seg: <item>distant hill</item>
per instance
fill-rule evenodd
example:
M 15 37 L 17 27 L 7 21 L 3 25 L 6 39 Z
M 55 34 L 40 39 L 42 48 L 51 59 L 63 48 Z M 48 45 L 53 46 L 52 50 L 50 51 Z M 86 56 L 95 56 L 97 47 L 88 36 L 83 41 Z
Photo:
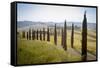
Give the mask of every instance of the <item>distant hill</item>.
M 40 22 L 26 21 L 18 21 L 17 23 L 17 27 L 20 28 L 31 27 L 32 29 L 32 27 L 36 28 L 40 28 L 40 29 L 44 27 L 54 27 L 55 23 L 57 24 L 57 27 L 63 27 L 64 26 L 64 22 Z M 82 25 L 83 24 L 79 22 L 67 22 L 67 26 L 70 28 L 72 24 L 73 23 L 74 23 L 75 27 L 76 27 L 81 29 Z M 88 28 L 87 26 L 88 29 L 96 30 L 96 23 L 89 23 L 87 24 Z
M 28 26 L 36 24 L 34 23 L 36 22 L 28 21 L 18 21 L 17 23 L 17 27 L 20 28 Z

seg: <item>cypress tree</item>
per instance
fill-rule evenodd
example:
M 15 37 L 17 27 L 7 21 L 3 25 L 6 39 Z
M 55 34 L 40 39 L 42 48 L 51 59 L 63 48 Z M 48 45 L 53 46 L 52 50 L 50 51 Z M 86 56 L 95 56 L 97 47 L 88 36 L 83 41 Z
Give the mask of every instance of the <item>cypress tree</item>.
M 82 25 L 82 60 L 85 61 L 87 60 L 87 20 L 86 16 L 86 12 L 85 10 L 84 17 Z
M 62 47 L 63 45 L 63 36 L 64 38 L 63 33 L 63 27 L 62 29 L 62 33 L 61 42 Z
M 45 42 L 45 28 L 43 28 L 43 39 Z
M 73 49 L 74 39 L 74 24 L 72 24 L 72 28 L 71 37 L 71 46 Z
M 32 40 L 36 39 L 34 37 L 34 30 L 32 30 Z
M 29 39 L 28 32 L 27 33 L 27 41 Z
M 38 39 L 38 28 L 37 30 L 37 41 Z
M 31 29 L 29 29 L 29 40 L 31 40 Z
M 22 31 L 22 38 L 25 38 L 25 31 Z
M 36 31 L 34 29 L 34 39 L 36 39 L 36 35 L 35 37 Z
M 47 41 L 50 41 L 50 37 L 49 30 L 49 26 L 47 29 Z
M 40 39 L 42 42 L 42 34 L 40 29 Z
M 64 40 L 63 41 L 64 49 L 67 50 L 67 46 L 66 43 L 67 43 L 66 39 L 67 35 L 66 37 L 67 33 L 66 32 L 67 26 L 66 25 L 66 21 L 65 19 L 64 28 Z
M 54 34 L 54 42 L 57 46 L 57 34 L 56 25 L 55 23 Z

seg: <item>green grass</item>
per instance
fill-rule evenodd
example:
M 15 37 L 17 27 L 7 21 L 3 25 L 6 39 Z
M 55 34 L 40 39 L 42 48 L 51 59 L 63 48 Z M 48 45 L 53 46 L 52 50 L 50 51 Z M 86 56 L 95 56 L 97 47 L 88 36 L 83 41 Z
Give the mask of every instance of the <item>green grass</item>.
M 91 54 L 96 55 L 96 33 L 91 31 L 88 31 L 88 35 L 87 35 L 87 50 L 88 50 L 88 52 L 90 52 Z M 77 31 L 77 33 L 75 33 L 75 38 L 74 38 L 74 46 L 77 50 L 81 51 L 81 46 L 83 45 L 81 44 L 82 37 L 81 37 L 81 31 Z M 77 34 L 78 33 L 78 34 Z
M 45 63 L 58 62 L 63 62 L 67 61 L 67 57 L 66 59 L 67 55 L 66 52 L 62 49 L 64 48 L 60 48 L 55 45 L 51 44 L 50 42 L 46 42 L 42 41 L 43 42 L 36 40 L 32 41 L 34 40 L 30 41 L 24 40 L 19 40 L 18 43 L 18 51 L 17 49 L 18 57 L 18 64 L 35 64 L 39 63 L 37 64 L 41 63 Z
M 64 62 L 79 61 L 80 60 L 80 56 L 77 56 L 76 54 L 76 56 L 69 53 L 64 50 L 61 46 L 57 45 L 57 46 L 49 42 L 36 40 L 32 41 L 34 40 L 28 40 L 28 41 L 24 39 L 20 40 L 21 39 L 18 39 L 18 43 L 17 54 L 17 63 L 20 64 L 34 64 L 49 63 Z
M 19 35 L 18 40 L 17 44 L 18 42 L 17 48 L 18 46 L 17 51 L 17 63 L 20 64 L 35 64 L 48 63 L 63 62 L 79 61 L 81 61 L 81 56 L 72 54 L 71 52 L 68 52 L 63 49 L 61 43 L 61 36 L 57 36 L 57 45 L 54 44 L 54 36 L 50 36 L 50 42 L 37 40 L 30 40 L 22 39 L 20 35 Z M 89 52 L 94 55 L 96 55 L 96 33 L 91 31 L 88 31 L 88 36 L 87 36 L 88 38 L 87 43 L 88 45 L 87 44 L 88 52 Z M 81 31 L 75 31 L 74 38 L 74 47 L 77 51 L 81 52 L 81 38 L 82 40 L 81 35 Z M 67 32 L 67 48 L 71 48 L 71 41 L 70 43 L 71 37 L 71 32 L 69 29 Z
M 89 52 L 94 55 L 96 55 L 96 33 L 92 31 L 88 31 L 87 40 L 87 48 L 88 52 Z M 82 47 L 81 39 L 82 41 L 81 31 L 75 31 L 74 36 L 74 48 L 81 52 L 81 45 Z M 69 30 L 67 30 L 67 38 L 66 36 L 67 40 L 67 47 L 70 48 L 71 46 L 71 31 Z M 61 36 L 57 36 L 57 44 L 60 45 L 61 45 Z M 54 43 L 54 36 L 50 36 L 50 40 L 52 40 L 50 42 Z

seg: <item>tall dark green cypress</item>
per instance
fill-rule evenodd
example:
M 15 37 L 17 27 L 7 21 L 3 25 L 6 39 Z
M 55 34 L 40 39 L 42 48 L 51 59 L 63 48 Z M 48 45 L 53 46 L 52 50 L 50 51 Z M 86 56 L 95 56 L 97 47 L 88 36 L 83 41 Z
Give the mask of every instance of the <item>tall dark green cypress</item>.
M 63 36 L 64 38 L 63 33 L 63 27 L 61 33 L 62 31 L 61 43 L 62 47 L 63 45 Z
M 31 29 L 29 29 L 29 40 L 31 40 Z
M 54 42 L 57 46 L 57 34 L 56 25 L 55 23 L 54 34 Z
M 37 30 L 37 41 L 38 39 L 38 28 Z
M 71 38 L 71 46 L 73 49 L 74 41 L 74 24 L 72 22 L 72 27 Z
M 22 31 L 22 38 L 25 38 L 25 31 Z
M 43 28 L 43 39 L 45 42 L 45 28 Z
M 34 37 L 34 30 L 32 30 L 32 40 L 36 39 Z
M 67 35 L 66 31 L 67 31 L 66 21 L 65 19 L 64 28 L 64 40 L 63 41 L 64 49 L 67 50 L 67 43 L 66 38 L 67 40 L 66 36 L 67 38 L 66 34 Z
M 49 30 L 49 26 L 47 29 L 47 41 L 50 41 L 50 37 Z
M 29 40 L 29 33 L 27 31 L 27 40 Z
M 85 61 L 87 60 L 87 20 L 86 16 L 86 12 L 85 10 L 84 17 L 82 25 L 82 60 Z
M 42 42 L 42 33 L 40 29 L 40 39 Z
M 36 39 L 36 31 L 34 29 L 34 39 Z

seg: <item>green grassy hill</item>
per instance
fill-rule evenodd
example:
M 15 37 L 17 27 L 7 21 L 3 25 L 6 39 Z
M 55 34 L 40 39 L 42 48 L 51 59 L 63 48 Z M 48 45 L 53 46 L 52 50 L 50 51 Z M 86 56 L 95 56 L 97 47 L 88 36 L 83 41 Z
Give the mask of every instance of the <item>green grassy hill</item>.
M 49 42 L 41 41 L 43 42 L 36 40 L 32 41 L 34 40 L 27 40 L 29 41 L 25 40 L 18 40 L 17 57 L 18 55 L 18 64 L 35 64 L 39 63 L 37 64 L 41 63 L 45 63 L 58 62 L 63 62 L 67 61 L 67 57 L 66 59 L 67 55 L 66 53 L 63 49 L 63 48 L 60 47 L 52 44 Z
M 50 38 L 50 42 L 37 40 L 29 40 L 23 39 L 20 37 L 18 37 L 18 39 L 17 44 L 18 42 L 17 49 L 17 63 L 20 64 L 35 64 L 48 63 L 63 62 L 79 61 L 81 61 L 81 54 L 79 54 L 74 50 L 75 48 L 78 52 L 81 52 L 81 31 L 75 31 L 74 38 L 74 49 L 73 49 L 71 49 L 71 31 L 67 31 L 67 44 L 68 50 L 66 51 L 62 48 L 61 43 L 61 36 L 56 37 L 58 38 L 57 41 L 57 45 L 54 44 L 54 36 L 51 35 Z M 88 39 L 87 42 L 88 52 L 94 55 L 95 57 L 96 53 L 96 33 L 91 31 L 88 31 L 88 37 L 87 35 Z M 93 60 L 95 60 L 94 58 Z

